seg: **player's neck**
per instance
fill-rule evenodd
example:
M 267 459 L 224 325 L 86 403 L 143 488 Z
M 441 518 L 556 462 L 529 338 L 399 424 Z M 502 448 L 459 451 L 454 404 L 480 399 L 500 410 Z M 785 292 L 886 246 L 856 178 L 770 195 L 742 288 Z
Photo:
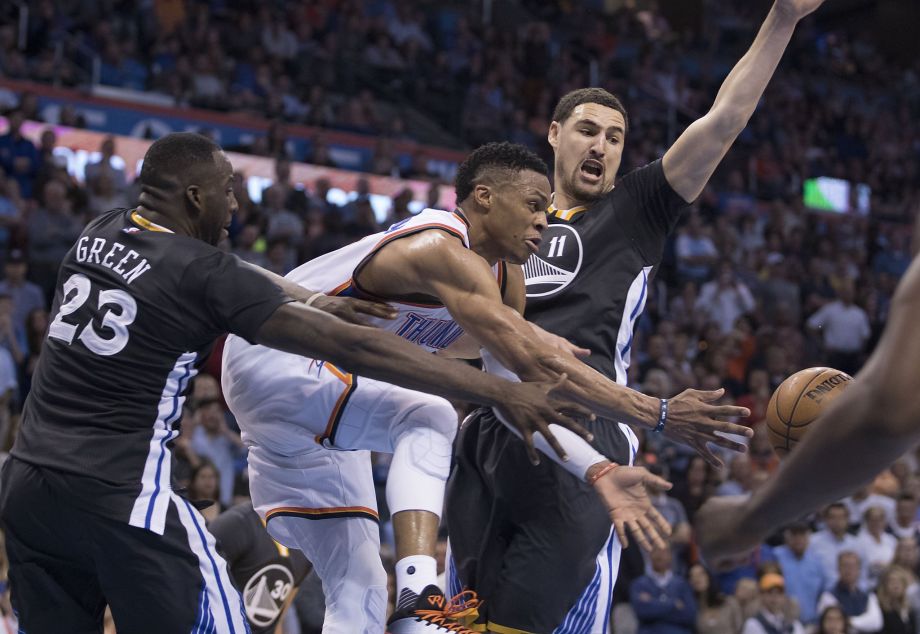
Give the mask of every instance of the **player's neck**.
M 135 208 L 135 213 L 148 222 L 164 228 L 176 234 L 191 235 L 189 229 L 176 220 L 169 214 L 150 209 L 140 204 Z
M 491 248 L 487 233 L 479 220 L 478 216 L 469 219 L 470 226 L 468 232 L 468 238 L 471 250 L 478 255 L 487 261 L 490 266 L 494 266 L 501 258 L 501 254 L 498 249 Z

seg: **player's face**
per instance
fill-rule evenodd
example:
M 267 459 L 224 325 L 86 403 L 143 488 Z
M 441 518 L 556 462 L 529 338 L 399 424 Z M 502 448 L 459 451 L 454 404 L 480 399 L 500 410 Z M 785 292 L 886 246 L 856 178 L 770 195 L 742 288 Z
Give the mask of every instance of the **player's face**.
M 227 230 L 234 214 L 238 208 L 232 185 L 233 172 L 231 163 L 223 152 L 214 152 L 214 164 L 203 181 L 203 185 L 199 186 L 198 202 L 199 206 L 199 223 L 198 230 L 200 238 L 209 244 L 216 245 L 228 235 Z
M 561 123 L 555 121 L 551 123 L 548 139 L 555 153 L 555 186 L 579 202 L 588 203 L 601 197 L 613 188 L 615 176 L 621 162 L 626 126 L 625 118 L 619 111 L 594 103 L 586 103 L 576 107 L 568 118 Z
M 534 253 L 538 251 L 543 232 L 547 226 L 546 211 L 550 197 L 550 186 L 547 176 L 528 170 L 522 170 L 515 175 L 515 180 L 495 188 L 485 227 L 490 240 L 493 244 L 496 255 L 501 259 L 514 264 L 522 264 Z

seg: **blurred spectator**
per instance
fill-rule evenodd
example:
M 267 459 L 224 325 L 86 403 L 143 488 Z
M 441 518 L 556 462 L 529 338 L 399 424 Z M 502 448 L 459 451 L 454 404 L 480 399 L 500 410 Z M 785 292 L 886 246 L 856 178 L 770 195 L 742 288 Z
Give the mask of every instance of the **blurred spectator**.
M 800 609 L 800 619 L 803 624 L 808 625 L 816 621 L 818 614 L 817 607 L 819 598 L 827 583 L 821 562 L 817 555 L 808 548 L 810 533 L 808 525 L 804 523 L 796 523 L 785 528 L 783 532 L 784 544 L 774 549 L 774 555 L 782 570 L 787 593 L 798 602 Z
M 917 517 L 918 509 L 918 502 L 916 498 L 909 493 L 903 493 L 898 498 L 896 504 L 895 521 L 889 526 L 889 530 L 898 538 L 912 537 L 917 538 L 920 533 L 918 533 L 918 521 Z
M 0 283 L 0 294 L 9 296 L 12 301 L 12 315 L 13 327 L 24 332 L 26 328 L 26 321 L 29 314 L 36 309 L 43 309 L 46 305 L 44 296 L 40 288 L 35 284 L 27 280 L 28 269 L 24 253 L 19 249 L 14 249 L 9 252 L 4 265 L 4 275 Z
M 191 448 L 200 457 L 210 459 L 218 471 L 219 477 L 219 500 L 224 506 L 228 506 L 232 500 L 237 458 L 245 453 L 246 449 L 238 434 L 230 430 L 226 423 L 224 407 L 219 399 L 203 399 L 196 402 L 194 411 L 195 425 L 191 439 Z
M 738 317 L 753 310 L 755 306 L 754 298 L 747 286 L 735 276 L 733 265 L 730 261 L 723 260 L 719 266 L 717 279 L 704 284 L 700 290 L 699 302 L 704 311 L 708 314 L 708 319 L 718 324 L 723 333 L 728 333 L 733 330 Z
M 785 608 L 787 597 L 785 593 L 785 581 L 781 575 L 772 572 L 763 575 L 759 582 L 759 587 L 761 594 L 762 606 L 759 612 L 745 622 L 741 634 L 774 634 L 778 632 L 786 634 L 804 634 L 804 628 L 798 620 L 790 620 L 785 613 Z
M 722 483 L 717 489 L 715 494 L 721 496 L 749 494 L 752 490 L 754 485 L 753 472 L 751 467 L 750 458 L 745 454 L 737 454 L 731 461 L 729 469 L 729 479 Z
M 838 580 L 821 595 L 817 608 L 820 613 L 832 606 L 838 606 L 848 618 L 854 631 L 860 633 L 878 632 L 882 627 L 882 614 L 876 594 L 872 592 L 867 592 L 859 587 L 859 583 L 862 565 L 858 553 L 843 550 L 838 557 L 838 572 L 836 576 Z
M 27 344 L 24 328 L 17 327 L 13 317 L 13 301 L 11 295 L 0 293 L 0 346 L 8 351 L 17 367 L 21 365 L 26 358 Z
M 818 621 L 818 625 L 813 634 L 851 634 L 852 632 L 848 618 L 840 608 L 836 606 L 829 606 L 822 611 Z
M 734 597 L 723 595 L 714 584 L 711 576 L 704 566 L 700 564 L 694 564 L 689 571 L 689 583 L 694 594 L 698 608 L 695 634 L 722 634 L 740 632 L 743 620 L 740 606 Z
M 909 573 L 897 566 L 892 566 L 885 569 L 881 574 L 877 591 L 879 604 L 882 611 L 884 624 L 880 631 L 886 634 L 915 634 L 917 630 L 917 615 L 911 611 L 907 598 L 907 589 L 910 582 Z
M 88 210 L 91 217 L 96 217 L 113 209 L 130 207 L 130 203 L 124 191 L 120 191 L 115 188 L 111 175 L 107 172 L 103 171 L 97 175 L 89 187 Z
M 842 502 L 847 505 L 850 512 L 851 521 L 858 525 L 862 523 L 863 518 L 866 511 L 869 507 L 876 506 L 880 507 L 884 510 L 889 523 L 895 522 L 896 502 L 890 497 L 877 493 L 867 486 L 859 489 Z
M 17 182 L 19 194 L 27 200 L 33 197 L 33 184 L 40 167 L 39 153 L 33 142 L 22 135 L 21 128 L 24 119 L 22 114 L 19 110 L 11 112 L 7 115 L 8 132 L 0 137 L 0 165 L 6 173 Z
M 692 634 L 695 626 L 697 609 L 693 593 L 688 583 L 672 571 L 672 556 L 670 548 L 656 548 L 649 554 L 650 564 L 648 572 L 634 581 L 630 588 L 630 602 L 639 620 L 638 634 Z
M 870 586 L 875 586 L 883 569 L 887 567 L 893 559 L 897 541 L 895 537 L 885 531 L 887 519 L 884 509 L 873 505 L 864 512 L 864 524 L 857 536 L 857 543 L 860 554 L 865 563 Z
M 824 574 L 828 587 L 832 587 L 837 581 L 839 566 L 839 557 L 842 552 L 858 552 L 859 546 L 855 536 L 847 532 L 849 527 L 849 512 L 845 504 L 835 503 L 826 507 L 822 515 L 824 522 L 825 528 L 815 533 L 811 539 L 810 549 L 815 553 L 821 562 Z
M 102 142 L 99 149 L 101 156 L 97 161 L 87 164 L 85 171 L 86 185 L 92 189 L 97 180 L 106 175 L 109 177 L 109 185 L 114 192 L 124 193 L 127 187 L 127 178 L 124 168 L 115 166 L 113 160 L 116 150 L 114 136 L 108 135 Z
M 29 214 L 27 223 L 29 240 L 29 253 L 28 260 L 32 278 L 48 298 L 53 296 L 59 266 L 64 256 L 77 240 L 83 228 L 82 220 L 72 212 L 66 188 L 60 181 L 52 180 L 45 184 L 42 194 L 43 204 Z
M 681 280 L 690 280 L 699 284 L 709 279 L 712 274 L 713 267 L 719 255 L 712 240 L 705 232 L 702 220 L 696 211 L 689 214 L 686 226 L 678 232 L 676 242 L 677 272 Z
M 11 247 L 13 236 L 20 227 L 23 219 L 23 202 L 19 196 L 18 183 L 13 179 L 7 177 L 0 167 L 0 261 Z
M 302 243 L 304 238 L 304 224 L 300 217 L 291 210 L 284 208 L 283 189 L 267 188 L 264 193 L 262 204 L 262 213 L 267 219 L 266 239 L 270 241 L 282 241 L 295 248 L 299 247 Z
M 838 299 L 824 306 L 808 319 L 808 328 L 820 331 L 829 366 L 854 375 L 860 367 L 861 357 L 871 333 L 869 321 L 865 311 L 854 303 L 854 287 L 852 282 L 846 281 L 838 290 Z
M 212 502 L 204 508 L 202 504 L 196 505 L 207 522 L 211 521 L 227 508 L 220 500 L 220 478 L 218 470 L 214 463 L 207 459 L 203 459 L 192 471 L 188 487 L 187 496 L 192 502 Z
M 704 458 L 698 455 L 692 455 L 682 478 L 675 478 L 674 485 L 671 495 L 680 502 L 685 511 L 688 520 L 692 525 L 696 511 L 702 506 L 705 500 L 712 495 L 714 488 L 712 480 L 713 476 L 711 468 Z
M 0 346 L 0 451 L 7 452 L 12 445 L 13 438 L 11 437 L 12 423 L 11 419 L 13 406 L 16 400 L 18 389 L 18 385 L 16 364 L 11 353 L 6 347 Z

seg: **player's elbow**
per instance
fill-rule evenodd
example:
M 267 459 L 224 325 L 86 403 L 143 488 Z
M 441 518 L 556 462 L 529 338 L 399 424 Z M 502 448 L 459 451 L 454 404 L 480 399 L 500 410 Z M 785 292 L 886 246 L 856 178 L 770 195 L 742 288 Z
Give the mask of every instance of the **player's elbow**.
M 710 132 L 718 139 L 724 139 L 730 142 L 737 138 L 747 125 L 750 118 L 750 113 L 741 108 L 737 107 L 730 103 L 726 103 L 715 106 L 708 116 L 711 117 L 710 126 Z

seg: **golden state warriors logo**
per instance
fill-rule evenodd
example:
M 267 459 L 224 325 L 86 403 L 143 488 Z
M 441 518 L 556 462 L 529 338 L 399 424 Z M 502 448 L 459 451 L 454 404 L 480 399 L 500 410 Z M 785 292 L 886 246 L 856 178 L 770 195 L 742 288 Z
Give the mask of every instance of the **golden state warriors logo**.
M 550 224 L 543 233 L 539 252 L 531 256 L 523 266 L 527 298 L 551 296 L 561 291 L 573 281 L 578 273 L 582 264 L 583 252 L 581 240 L 574 228 L 565 224 Z
M 261 569 L 250 578 L 243 591 L 243 595 L 246 613 L 251 623 L 259 627 L 266 627 L 272 625 L 280 615 L 285 602 L 293 587 L 293 576 L 287 568 L 278 564 L 271 564 Z

